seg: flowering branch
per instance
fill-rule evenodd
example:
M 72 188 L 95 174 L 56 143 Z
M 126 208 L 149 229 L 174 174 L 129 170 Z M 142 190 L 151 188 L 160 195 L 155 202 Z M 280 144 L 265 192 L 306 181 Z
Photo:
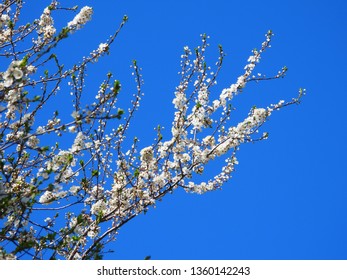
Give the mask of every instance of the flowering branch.
M 136 89 L 127 112 L 116 105 L 123 85 L 108 72 L 93 101 L 85 94 L 87 68 L 109 52 L 117 36 L 129 18 L 124 17 L 119 27 L 106 42 L 101 44 L 80 62 L 69 68 L 64 67 L 64 59 L 53 52 L 60 46 L 60 42 L 84 27 L 91 19 L 93 12 L 91 7 L 84 7 L 64 26 L 59 29 L 54 22 L 54 14 L 62 11 L 75 12 L 77 7 L 67 8 L 54 1 L 44 9 L 41 17 L 30 24 L 20 25 L 20 12 L 25 7 L 21 1 L 3 1 L 0 5 L 0 56 L 6 66 L 0 74 L 0 258 L 8 259 L 29 256 L 34 259 L 102 259 L 106 244 L 114 241 L 120 229 L 138 215 L 147 211 L 167 194 L 181 188 L 188 192 L 201 194 L 221 188 L 231 177 L 238 163 L 237 152 L 242 144 L 268 139 L 267 132 L 260 134 L 259 130 L 274 112 L 287 106 L 300 103 L 305 90 L 300 90 L 299 96 L 287 102 L 282 100 L 265 108 L 253 107 L 242 121 L 235 125 L 230 124 L 233 109 L 232 100 L 243 91 L 248 83 L 283 78 L 288 70 L 285 66 L 275 75 L 270 77 L 252 74 L 263 54 L 270 46 L 273 34 L 269 30 L 259 50 L 254 49 L 242 73 L 233 84 L 216 94 L 213 87 L 221 70 L 225 55 L 222 46 L 219 46 L 219 56 L 214 69 L 207 65 L 205 54 L 208 47 L 208 36 L 203 33 L 201 45 L 192 51 L 188 46 L 183 48 L 179 84 L 175 90 L 173 101 L 175 109 L 169 138 L 162 136 L 163 126 L 156 127 L 157 137 L 153 144 L 140 149 L 137 136 L 133 141 L 130 148 L 126 149 L 128 131 L 143 95 L 141 70 L 135 60 L 132 66 Z M 205 168 L 218 158 L 224 159 L 225 163 L 220 172 L 210 179 L 203 178 Z M 68 87 L 70 92 L 73 108 L 60 110 L 58 104 Z

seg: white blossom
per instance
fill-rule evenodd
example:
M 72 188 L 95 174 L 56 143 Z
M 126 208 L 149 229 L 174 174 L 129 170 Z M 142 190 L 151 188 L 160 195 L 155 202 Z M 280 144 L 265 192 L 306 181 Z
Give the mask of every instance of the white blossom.
M 90 211 L 91 211 L 91 214 L 96 215 L 100 214 L 98 213 L 103 213 L 105 212 L 107 208 L 107 204 L 102 200 L 98 200 L 97 202 L 93 204 Z
M 99 43 L 98 52 L 101 53 L 106 52 L 107 51 L 109 47 L 107 43 L 101 43 L 100 45 Z
M 56 30 L 54 26 L 53 27 L 54 22 L 52 17 L 51 16 L 51 9 L 50 9 L 47 7 L 46 7 L 43 12 L 40 18 L 39 25 L 38 33 L 43 35 L 44 40 L 47 40 L 52 39 L 56 32 Z
M 151 161 L 153 158 L 153 148 L 151 147 L 147 147 L 143 149 L 142 149 L 140 153 L 141 157 L 141 161 L 143 162 L 147 162 L 147 163 Z
M 39 202 L 43 204 L 48 204 L 55 200 L 56 199 L 56 195 L 53 192 L 49 191 L 45 191 L 41 197 L 40 196 Z
M 68 23 L 68 27 L 71 29 L 81 29 L 85 23 L 86 23 L 91 20 L 91 17 L 93 13 L 93 9 L 91 7 L 87 6 L 86 6 L 81 9 L 81 10 L 74 18 L 73 20 Z
M 74 186 L 76 185 L 72 186 L 71 186 L 69 190 L 70 193 L 74 195 L 78 195 L 77 194 L 81 188 L 80 186 Z

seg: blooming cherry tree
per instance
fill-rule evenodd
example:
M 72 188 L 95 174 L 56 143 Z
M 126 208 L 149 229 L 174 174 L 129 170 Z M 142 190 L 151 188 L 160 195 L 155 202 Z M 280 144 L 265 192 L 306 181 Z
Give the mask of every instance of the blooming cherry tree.
M 219 189 L 230 179 L 237 163 L 237 151 L 242 144 L 266 139 L 268 134 L 259 130 L 274 112 L 290 105 L 299 103 L 305 90 L 300 90 L 298 97 L 288 101 L 280 101 L 265 108 L 251 108 L 248 115 L 236 125 L 230 125 L 233 98 L 242 92 L 248 83 L 285 77 L 287 68 L 283 67 L 274 77 L 253 74 L 255 68 L 270 45 L 273 34 L 269 30 L 259 49 L 254 49 L 241 74 L 229 87 L 222 90 L 219 94 L 211 93 L 223 64 L 224 54 L 223 48 L 219 45 L 219 58 L 213 68 L 207 65 L 205 54 L 208 45 L 208 35 L 201 35 L 201 45 L 193 50 L 187 46 L 183 49 L 179 82 L 174 92 L 173 103 L 175 110 L 173 117 L 170 137 L 164 139 L 161 125 L 156 128 L 157 137 L 151 145 L 140 148 L 137 137 L 132 141 L 130 149 L 125 150 L 126 136 L 135 112 L 139 107 L 142 94 L 142 82 L 141 70 L 134 60 L 132 66 L 136 88 L 131 107 L 126 111 L 117 106 L 121 85 L 109 72 L 101 83 L 92 103 L 85 95 L 86 69 L 109 51 L 117 36 L 128 19 L 125 15 L 118 29 L 106 42 L 100 44 L 80 62 L 68 68 L 61 63 L 61 59 L 54 51 L 60 42 L 83 27 L 92 17 L 93 11 L 92 7 L 64 8 L 55 0 L 45 8 L 40 17 L 29 24 L 20 25 L 20 17 L 23 1 L 3 0 L 0 6 L 0 56 L 2 60 L 0 74 L 0 259 L 28 258 L 37 259 L 97 259 L 102 258 L 106 244 L 115 240 L 120 228 L 139 214 L 145 212 L 167 194 L 181 187 L 188 192 L 201 194 Z M 61 116 L 57 108 L 48 112 L 44 109 L 56 99 L 69 86 L 73 111 Z M 226 159 L 222 170 L 212 178 L 203 178 L 204 168 L 217 158 Z M 62 28 L 55 26 L 54 19 L 63 10 L 78 13 Z

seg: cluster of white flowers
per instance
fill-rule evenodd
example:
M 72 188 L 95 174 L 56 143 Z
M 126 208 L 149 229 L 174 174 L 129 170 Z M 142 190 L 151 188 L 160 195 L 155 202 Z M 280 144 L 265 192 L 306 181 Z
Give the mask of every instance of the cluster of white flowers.
M 2 85 L 2 87 L 8 88 L 9 87 L 16 81 L 20 80 L 23 76 L 23 72 L 21 68 L 21 61 L 13 61 L 9 66 L 8 68 L 1 76 L 3 80 Z
M 74 178 L 78 176 L 79 172 L 73 171 L 72 167 L 76 166 L 76 158 L 71 151 L 61 150 L 60 149 L 59 153 L 53 156 L 52 159 L 45 162 L 45 166 L 40 168 L 37 173 L 37 177 L 41 177 L 45 180 L 49 178 L 49 173 L 54 173 L 56 174 L 54 178 L 56 182 L 60 182 L 64 183 L 73 182 Z
M 59 201 L 61 199 L 66 197 L 69 193 L 69 192 L 64 190 L 63 186 L 57 183 L 53 183 L 55 184 L 50 184 L 50 189 L 44 191 L 39 200 L 39 203 L 44 204 L 49 204 L 55 201 Z M 43 168 L 40 168 L 37 175 L 42 177 L 45 179 L 47 179 L 49 175 L 47 174 Z
M 10 23 L 10 18 L 9 14 L 12 8 L 8 7 L 6 9 L 5 5 L 1 4 L 0 5 L 0 10 L 2 10 L 3 11 L 0 16 L 0 43 L 2 44 L 6 42 L 8 42 L 11 37 L 12 33 L 10 28 L 8 26 L 9 21 Z
M 78 191 L 79 192 L 81 188 L 82 187 L 74 185 L 70 187 L 69 192 L 73 195 L 77 195 Z
M 0 260 L 15 260 L 17 259 L 15 255 L 11 253 L 9 254 L 5 252 L 1 247 L 0 250 Z
M 40 141 L 35 135 L 33 135 L 29 137 L 27 142 L 26 144 L 31 148 L 36 148 L 38 145 Z
M 112 191 L 112 196 L 108 203 L 109 206 L 108 213 L 111 213 L 113 209 L 116 209 L 116 218 L 121 221 L 125 217 L 126 217 L 132 212 L 136 214 L 140 213 L 144 210 L 150 205 L 155 204 L 154 193 L 150 193 L 150 191 L 145 188 L 149 186 L 143 184 L 145 180 L 140 179 L 139 183 L 136 187 L 132 188 L 126 188 L 118 183 L 114 183 Z
M 49 191 L 45 191 L 41 197 L 40 196 L 39 202 L 43 204 L 47 204 L 50 203 L 56 199 L 56 195 L 53 192 Z
M 126 214 L 128 209 L 130 209 L 131 205 L 131 197 L 132 197 L 130 188 L 125 188 L 126 184 L 126 179 L 122 174 L 120 171 L 115 174 L 114 182 L 112 188 L 112 194 L 111 198 L 108 202 L 108 206 L 109 205 L 111 209 L 116 209 L 117 211 L 116 216 L 117 214 L 118 219 L 122 219 Z
M 81 219 L 76 218 L 78 217 L 72 216 L 70 219 L 69 226 L 70 230 L 73 230 L 73 233 L 79 236 L 79 239 L 82 245 L 86 243 L 86 237 L 84 234 L 86 233 L 89 238 L 95 238 L 98 234 L 100 232 L 100 228 L 93 220 L 89 215 L 84 214 Z M 81 258 L 80 254 L 76 253 L 73 259 L 81 259 Z M 66 238 L 69 239 L 68 235 Z
M 104 198 L 104 188 L 100 185 L 96 185 L 91 189 L 90 194 L 90 199 L 94 201 L 97 201 Z
M 78 132 L 75 139 L 73 144 L 70 150 L 73 154 L 77 153 L 84 149 L 89 148 L 92 146 L 92 143 L 86 141 L 87 137 L 81 132 Z
M 107 208 L 107 204 L 102 200 L 98 200 L 97 202 L 93 204 L 90 211 L 91 211 L 91 214 L 96 215 L 103 213 L 105 213 L 105 212 Z
M 21 110 L 19 101 L 22 97 L 23 88 L 21 87 L 24 82 L 24 76 L 31 73 L 35 72 L 35 67 L 31 66 L 25 67 L 27 66 L 22 66 L 22 61 L 15 60 L 17 61 L 12 61 L 8 68 L 4 73 L 0 73 L 0 90 L 5 92 L 2 100 L 6 102 L 6 119 L 11 120 L 15 120 L 16 116 L 15 112 Z M 17 120 L 18 127 L 22 125 L 26 120 L 27 115 L 22 118 L 20 122 Z M 3 122 L 0 126 L 1 127 L 2 125 L 6 126 L 8 122 Z M 12 87 L 15 83 L 19 87 Z M 1 110 L 2 112 L 5 108 L 1 106 Z
M 143 149 L 142 149 L 140 153 L 141 157 L 141 161 L 144 163 L 148 163 L 152 161 L 153 157 L 153 148 L 151 147 L 147 147 Z
M 8 14 L 1 14 L 0 19 L 0 28 L 2 28 L 7 25 L 8 21 L 9 23 L 10 18 Z M 0 8 L 1 9 L 2 9 L 1 5 Z
M 91 20 L 91 17 L 93 13 L 93 9 L 91 7 L 87 6 L 86 6 L 81 9 L 81 10 L 74 18 L 73 20 L 68 23 L 68 28 L 69 26 L 70 30 L 77 30 L 82 28 L 84 24 Z
M 39 200 L 39 203 L 44 204 L 49 204 L 53 202 L 63 198 L 66 197 L 67 193 L 66 191 L 63 191 L 61 186 L 57 186 L 55 190 L 53 191 L 45 191 L 41 196 Z
M 52 39 L 56 32 L 56 30 L 54 26 L 54 22 L 52 17 L 51 16 L 51 8 L 47 7 L 46 7 L 43 12 L 41 16 L 38 24 L 39 28 L 38 29 L 38 33 L 41 35 L 43 35 L 44 41 Z
M 244 75 L 239 76 L 236 82 L 237 83 L 232 84 L 229 88 L 223 89 L 220 95 L 219 100 L 216 100 L 213 102 L 214 106 L 213 106 L 215 111 L 218 107 L 223 107 L 226 111 L 226 107 L 227 101 L 231 101 L 234 95 L 238 94 L 239 90 L 244 88 L 256 65 L 260 60 L 261 56 L 261 54 L 269 45 L 271 38 L 272 35 L 273 37 L 273 33 L 269 32 L 266 35 L 266 39 L 264 43 L 262 45 L 262 49 L 259 51 L 255 50 L 251 51 L 254 53 L 248 59 L 249 64 L 248 64 L 244 67 L 245 71 Z
M 3 101 L 7 102 L 6 107 L 7 111 L 6 112 L 6 118 L 13 120 L 16 118 L 15 112 L 20 110 L 18 101 L 20 101 L 23 90 L 22 86 L 24 81 L 24 75 L 30 74 L 34 72 L 36 68 L 33 66 L 24 66 L 21 60 L 16 60 L 11 62 L 11 63 L 6 71 L 0 74 L 0 91 L 4 90 L 5 94 L 3 97 Z M 19 124 L 18 127 L 24 123 L 27 116 L 25 116 L 21 122 L 16 122 Z M 19 86 L 11 88 L 15 83 Z M 2 125 L 6 125 L 6 123 L 2 123 Z M 1 106 L 1 108 L 5 108 Z
M 101 43 L 100 45 L 99 43 L 98 51 L 99 53 L 103 53 L 108 51 L 109 47 L 110 46 L 106 43 Z

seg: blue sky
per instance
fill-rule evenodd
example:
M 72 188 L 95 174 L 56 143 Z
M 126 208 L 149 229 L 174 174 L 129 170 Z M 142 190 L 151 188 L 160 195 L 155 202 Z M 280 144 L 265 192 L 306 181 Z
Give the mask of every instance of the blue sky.
M 179 191 L 166 197 L 145 215 L 141 215 L 121 229 L 117 242 L 110 246 L 116 252 L 104 257 L 112 259 L 142 259 L 149 254 L 154 259 L 347 259 L 347 178 L 346 119 L 347 89 L 346 85 L 347 5 L 344 0 L 322 1 L 230 1 L 226 0 L 112 1 L 60 1 L 64 5 L 94 6 L 93 21 L 66 41 L 64 46 L 66 63 L 76 60 L 93 50 L 116 29 L 125 13 L 130 17 L 128 22 L 113 46 L 110 56 L 100 59 L 99 63 L 89 68 L 89 83 L 91 91 L 97 88 L 107 72 L 111 71 L 123 83 L 124 107 L 133 88 L 130 66 L 132 60 L 136 58 L 143 71 L 145 97 L 133 123 L 132 130 L 141 140 L 140 144 L 147 147 L 155 136 L 153 129 L 159 123 L 169 128 L 172 118 L 173 108 L 172 101 L 174 89 L 178 82 L 179 61 L 183 46 L 188 45 L 193 48 L 200 43 L 200 33 L 206 33 L 211 36 L 208 55 L 212 61 L 217 58 L 218 50 L 217 45 L 221 43 L 227 55 L 216 90 L 227 87 L 236 80 L 253 48 L 259 48 L 268 29 L 272 29 L 275 34 L 271 48 L 264 55 L 257 71 L 271 75 L 285 65 L 289 68 L 287 78 L 249 86 L 235 101 L 234 106 L 238 109 L 235 117 L 244 117 L 252 105 L 265 106 L 283 99 L 288 100 L 296 96 L 300 87 L 306 88 L 307 94 L 300 106 L 291 106 L 273 115 L 264 128 L 270 135 L 269 140 L 241 147 L 238 157 L 240 163 L 233 177 L 222 190 L 200 196 Z M 45 1 L 38 4 L 27 3 L 30 14 L 41 11 Z M 66 22 L 72 15 L 66 13 L 67 18 L 56 19 Z

